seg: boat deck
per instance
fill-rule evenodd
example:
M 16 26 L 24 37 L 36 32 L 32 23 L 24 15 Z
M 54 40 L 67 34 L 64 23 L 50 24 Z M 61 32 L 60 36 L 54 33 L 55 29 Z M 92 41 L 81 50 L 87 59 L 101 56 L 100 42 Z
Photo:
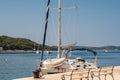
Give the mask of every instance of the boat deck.
M 67 72 L 65 73 L 51 74 L 44 75 L 44 76 L 40 78 L 36 78 L 30 77 L 25 78 L 13 79 L 16 80 L 62 80 L 61 77 L 63 74 L 69 74 L 72 72 Z M 120 66 L 114 66 L 113 72 L 112 72 L 114 79 L 115 80 L 120 80 Z M 112 76 L 108 74 L 106 77 L 106 80 L 113 80 Z M 93 79 L 90 77 L 92 76 L 89 76 L 89 80 L 95 80 L 99 80 L 98 76 L 93 78 Z M 105 76 L 101 75 L 100 80 L 105 80 Z

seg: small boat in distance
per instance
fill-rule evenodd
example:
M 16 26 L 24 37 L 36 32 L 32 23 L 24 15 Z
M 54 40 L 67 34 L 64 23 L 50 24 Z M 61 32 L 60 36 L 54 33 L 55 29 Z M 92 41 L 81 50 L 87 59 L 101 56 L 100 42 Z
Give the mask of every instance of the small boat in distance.
M 106 49 L 103 51 L 107 53 L 109 51 Z
M 36 50 L 36 54 L 42 53 L 38 50 Z
M 37 54 L 41 53 L 39 49 L 39 45 L 38 45 L 36 50 L 36 46 L 35 43 L 34 41 L 34 46 L 33 51 Z

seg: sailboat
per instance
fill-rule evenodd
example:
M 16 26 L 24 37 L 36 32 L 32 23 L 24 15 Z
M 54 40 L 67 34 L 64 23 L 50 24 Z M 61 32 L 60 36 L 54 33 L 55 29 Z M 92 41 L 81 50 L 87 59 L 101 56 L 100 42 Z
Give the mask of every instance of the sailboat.
M 34 41 L 34 46 L 33 51 L 37 54 L 41 53 L 40 52 L 39 48 L 36 49 L 35 43 Z M 38 47 L 39 47 L 39 46 L 38 45 Z
M 69 71 L 73 69 L 93 68 L 97 68 L 97 55 L 95 54 L 98 54 L 94 51 L 90 49 L 84 48 L 82 48 L 76 47 L 77 42 L 76 44 L 76 42 L 65 46 L 62 46 L 61 41 L 61 16 L 62 10 L 61 5 L 62 5 L 61 1 L 63 0 L 58 0 L 58 51 L 57 51 L 58 53 L 56 57 L 56 58 L 49 59 L 43 60 L 43 56 L 45 48 L 46 37 L 48 24 L 49 13 L 50 7 L 50 0 L 48 0 L 47 7 L 46 17 L 45 28 L 43 40 L 43 47 L 41 57 L 40 68 L 42 72 L 42 74 L 52 73 L 56 73 L 60 72 Z M 68 57 L 72 51 L 75 51 L 73 50 L 88 51 L 89 51 L 93 53 L 95 57 L 95 61 L 93 62 L 88 62 L 82 58 L 78 57 L 74 59 L 69 59 L 69 57 Z

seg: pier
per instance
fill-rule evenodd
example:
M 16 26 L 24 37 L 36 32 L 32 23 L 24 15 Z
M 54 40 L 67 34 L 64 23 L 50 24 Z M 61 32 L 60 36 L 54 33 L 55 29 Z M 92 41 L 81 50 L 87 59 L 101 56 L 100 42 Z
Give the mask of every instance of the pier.
M 88 80 L 120 80 L 120 66 L 115 66 L 111 68 L 109 67 L 104 67 L 100 69 L 102 70 L 98 69 L 90 69 L 88 77 Z M 41 78 L 37 78 L 29 77 L 25 78 L 13 79 L 16 80 L 70 80 L 70 79 L 71 75 L 71 72 L 67 72 L 63 73 L 53 74 L 49 74 L 42 76 Z M 82 79 L 85 80 L 83 79 L 87 80 L 82 76 L 84 78 L 79 77 L 81 78 L 77 79 L 79 78 L 75 79 L 71 79 L 72 80 L 77 80 Z M 90 73 L 93 71 L 96 72 L 96 76 Z M 63 79 L 62 78 L 63 75 L 67 75 L 67 77 Z M 82 73 L 82 72 L 79 72 L 83 74 L 82 75 L 84 74 L 84 72 Z

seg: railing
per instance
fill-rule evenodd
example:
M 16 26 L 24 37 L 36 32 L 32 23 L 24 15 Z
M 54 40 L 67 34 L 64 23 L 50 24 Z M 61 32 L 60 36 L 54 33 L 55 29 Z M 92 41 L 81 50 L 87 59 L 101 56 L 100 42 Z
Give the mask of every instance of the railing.
M 97 80 L 109 80 L 106 78 L 111 76 L 112 80 L 115 80 L 113 74 L 114 66 L 109 66 L 111 67 L 104 67 L 96 69 L 85 69 L 77 70 L 73 70 L 68 74 L 63 74 L 61 77 L 62 80 L 84 80 L 82 79 L 89 80 L 96 80 L 96 78 L 99 78 Z
M 61 76 L 61 79 L 64 80 L 80 80 L 85 79 L 89 80 L 89 75 L 90 69 L 83 69 L 79 70 L 72 70 L 70 74 L 65 74 Z
M 93 70 L 95 69 L 91 70 L 90 74 L 92 79 L 92 80 L 96 77 L 100 78 L 98 79 L 101 80 L 101 78 L 99 77 L 104 76 L 104 80 L 106 80 L 107 75 L 111 75 L 111 76 L 113 79 L 114 80 L 113 72 L 114 66 L 109 66 L 111 67 L 103 67 L 99 69 L 97 69 Z

